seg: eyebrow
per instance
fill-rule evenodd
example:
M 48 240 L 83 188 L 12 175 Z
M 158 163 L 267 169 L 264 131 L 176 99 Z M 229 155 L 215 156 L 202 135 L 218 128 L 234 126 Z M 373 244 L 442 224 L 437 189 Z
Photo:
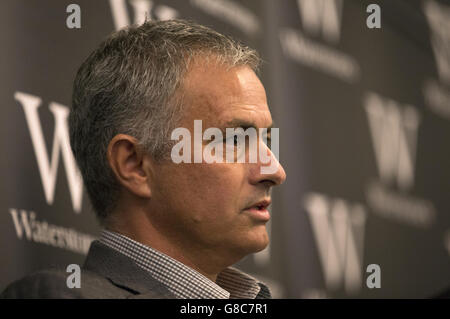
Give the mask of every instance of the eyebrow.
M 234 119 L 227 122 L 226 123 L 226 127 L 233 128 L 242 127 L 244 130 L 248 128 L 254 128 L 257 130 L 258 130 L 257 126 L 253 122 L 245 120 L 238 119 Z M 271 125 L 266 129 L 270 129 L 273 128 L 273 124 L 274 124 L 272 121 Z

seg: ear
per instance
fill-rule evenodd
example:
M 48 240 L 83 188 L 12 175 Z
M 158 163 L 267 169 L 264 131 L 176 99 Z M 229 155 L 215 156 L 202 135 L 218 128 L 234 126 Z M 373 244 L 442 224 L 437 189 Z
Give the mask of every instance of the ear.
M 117 134 L 109 143 L 107 151 L 107 160 L 118 182 L 131 193 L 137 196 L 145 198 L 151 198 L 150 177 L 148 154 L 142 150 L 136 138 L 123 134 Z

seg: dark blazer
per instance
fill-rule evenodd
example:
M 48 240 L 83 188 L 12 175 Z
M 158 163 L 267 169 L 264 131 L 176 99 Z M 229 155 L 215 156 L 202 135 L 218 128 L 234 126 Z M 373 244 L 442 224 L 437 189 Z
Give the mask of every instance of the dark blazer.
M 11 284 L 6 289 L 0 296 L 0 298 L 86 298 L 92 299 L 109 298 L 121 299 L 134 298 L 148 299 L 161 298 L 176 298 L 166 287 L 156 280 L 147 272 L 135 264 L 132 259 L 103 244 L 98 241 L 93 241 L 91 245 L 86 259 L 81 271 L 81 288 L 68 288 L 66 283 L 68 276 L 72 274 L 67 272 L 63 269 L 52 269 L 37 272 Z

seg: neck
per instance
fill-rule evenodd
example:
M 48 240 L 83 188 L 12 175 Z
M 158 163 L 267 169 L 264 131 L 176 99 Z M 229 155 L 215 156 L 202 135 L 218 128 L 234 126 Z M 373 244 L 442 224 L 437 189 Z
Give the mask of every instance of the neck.
M 216 249 L 211 249 L 200 247 L 177 235 L 177 232 L 167 234 L 161 231 L 161 227 L 156 227 L 149 219 L 145 213 L 138 213 L 134 210 L 129 209 L 126 213 L 119 212 L 115 212 L 113 216 L 127 216 L 127 218 L 115 218 L 114 222 L 109 223 L 105 228 L 128 237 L 169 256 L 198 272 L 212 281 L 215 282 L 219 273 L 224 269 L 236 262 L 238 259 L 228 263 L 224 258 L 221 258 Z

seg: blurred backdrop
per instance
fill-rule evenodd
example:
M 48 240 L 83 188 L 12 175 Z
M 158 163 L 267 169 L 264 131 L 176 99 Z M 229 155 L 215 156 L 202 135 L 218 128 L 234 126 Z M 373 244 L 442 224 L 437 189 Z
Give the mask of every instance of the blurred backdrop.
M 237 266 L 269 283 L 276 297 L 299 298 L 421 298 L 434 296 L 450 285 L 450 0 L 416 0 L 363 1 L 355 0 L 192 0 L 186 1 L 164 0 L 9 0 L 0 2 L 0 98 L 0 146 L 0 291 L 13 281 L 35 270 L 54 265 L 82 264 L 90 242 L 98 236 L 99 229 L 69 146 L 67 119 L 71 98 L 72 81 L 80 64 L 106 35 L 129 24 L 142 22 L 146 19 L 190 19 L 237 38 L 259 51 L 265 61 L 261 73 L 276 127 L 280 127 L 280 158 L 288 177 L 286 183 L 274 191 L 270 229 L 271 243 L 267 249 L 244 259 Z M 367 281 L 374 271 L 381 275 L 381 288 L 368 288 Z M 79 21 L 72 15 L 81 12 Z

